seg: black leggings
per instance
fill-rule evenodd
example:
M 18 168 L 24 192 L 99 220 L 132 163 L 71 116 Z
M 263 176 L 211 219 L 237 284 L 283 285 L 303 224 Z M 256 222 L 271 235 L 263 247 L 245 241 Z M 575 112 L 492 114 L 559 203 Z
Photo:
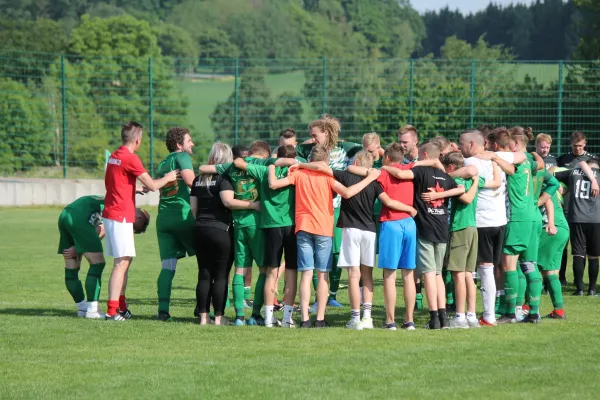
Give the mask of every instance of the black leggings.
M 196 288 L 196 292 L 197 308 L 200 313 L 208 313 L 210 308 L 211 300 L 213 305 L 215 316 L 222 316 L 224 313 L 228 288 L 228 279 L 233 261 L 233 242 L 231 234 L 231 228 L 229 232 L 218 228 L 208 227 L 200 227 L 196 226 L 194 229 L 194 245 L 198 266 L 198 282 Z

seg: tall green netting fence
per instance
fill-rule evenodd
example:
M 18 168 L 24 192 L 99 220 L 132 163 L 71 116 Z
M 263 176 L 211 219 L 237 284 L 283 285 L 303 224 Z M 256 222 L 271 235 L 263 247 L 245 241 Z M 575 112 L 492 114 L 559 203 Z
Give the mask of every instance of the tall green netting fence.
M 140 155 L 151 173 L 165 153 L 164 136 L 170 126 L 189 127 L 196 145 L 194 158 L 197 163 L 205 162 L 210 146 L 217 140 L 245 146 L 260 138 L 275 146 L 281 130 L 288 127 L 296 128 L 300 141 L 308 138 L 307 124 L 325 112 L 336 117 L 342 122 L 342 140 L 358 141 L 367 132 L 378 132 L 386 143 L 393 141 L 400 126 L 410 124 L 417 126 L 422 140 L 441 134 L 455 140 L 462 130 L 482 125 L 529 126 L 537 133 L 548 133 L 554 138 L 552 154 L 568 153 L 571 132 L 582 131 L 588 136 L 588 151 L 600 153 L 600 62 L 509 62 L 478 60 L 395 60 L 288 59 L 270 60 L 233 59 L 174 59 L 162 57 L 152 59 L 91 57 L 54 54 L 9 52 L 0 54 L 0 176 L 18 176 L 48 178 L 97 178 L 103 175 L 106 150 L 113 151 L 120 143 L 120 127 L 123 122 L 134 120 L 144 125 L 144 139 Z

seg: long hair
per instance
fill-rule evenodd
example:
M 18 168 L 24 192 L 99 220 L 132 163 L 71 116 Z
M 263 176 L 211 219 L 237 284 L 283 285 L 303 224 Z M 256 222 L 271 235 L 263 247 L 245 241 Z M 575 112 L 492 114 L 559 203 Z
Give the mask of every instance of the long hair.
M 309 126 L 309 129 L 315 128 L 319 129 L 327 134 L 328 138 L 326 146 L 328 150 L 331 150 L 337 146 L 339 139 L 339 133 L 341 129 L 341 125 L 338 119 L 327 114 L 324 114 L 320 119 L 312 121 Z
M 210 165 L 229 163 L 233 162 L 232 150 L 230 146 L 217 140 L 212 146 L 209 154 L 208 163 Z M 214 177 L 214 174 L 206 174 L 201 177 L 200 181 L 200 185 L 208 188 L 209 182 L 211 182 Z

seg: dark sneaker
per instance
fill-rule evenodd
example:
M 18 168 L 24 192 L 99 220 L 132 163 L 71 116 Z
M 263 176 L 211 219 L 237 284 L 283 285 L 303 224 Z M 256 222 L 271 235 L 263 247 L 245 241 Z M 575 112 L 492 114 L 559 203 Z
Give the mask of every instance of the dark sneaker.
M 571 295 L 576 296 L 584 296 L 584 294 L 583 290 L 579 290 L 577 291 L 576 291 Z
M 431 320 L 425 325 L 425 329 L 437 330 L 442 328 L 439 319 L 435 319 L 437 320 Z
M 505 324 L 512 324 L 517 323 L 517 320 L 515 316 L 511 316 L 505 315 L 496 320 L 498 325 Z
M 525 323 L 540 324 L 541 322 L 541 318 L 539 314 L 528 314 L 522 322 Z
M 317 328 L 325 328 L 329 327 L 329 325 L 326 320 L 316 320 L 315 323 L 314 327 Z
M 168 322 L 174 321 L 168 312 L 160 311 L 157 315 L 157 319 L 161 321 Z
M 132 314 L 129 309 L 122 311 L 119 309 L 118 308 L 117 312 L 123 316 L 123 318 L 128 319 L 132 318 Z
M 412 331 L 416 330 L 414 322 L 410 321 L 412 322 L 406 322 L 402 324 L 401 329 L 408 330 L 408 331 Z
M 384 323 L 382 327 L 384 329 L 395 331 L 397 330 L 397 326 L 395 322 L 391 322 L 393 323 Z
M 564 312 L 560 313 L 557 313 L 556 310 L 553 311 L 544 318 L 553 319 L 567 320 L 566 319 L 566 315 Z
M 560 283 L 562 287 L 567 286 L 568 283 L 567 283 L 566 279 L 560 279 Z
M 123 321 L 127 320 L 119 313 L 114 314 L 116 315 L 111 316 L 107 315 L 105 316 L 105 320 L 110 321 Z
M 300 327 L 301 328 L 312 328 L 312 324 L 310 318 L 309 320 L 303 321 L 301 322 Z

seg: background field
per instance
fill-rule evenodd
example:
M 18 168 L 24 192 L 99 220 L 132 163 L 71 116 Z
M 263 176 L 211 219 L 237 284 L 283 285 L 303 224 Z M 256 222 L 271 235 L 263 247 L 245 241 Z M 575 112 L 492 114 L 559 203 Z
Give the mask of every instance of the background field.
M 523 325 L 505 326 L 494 329 L 436 331 L 392 332 L 380 330 L 357 332 L 344 329 L 350 309 L 329 310 L 328 319 L 334 327 L 324 330 L 291 330 L 244 327 L 201 327 L 193 323 L 194 291 L 197 270 L 195 260 L 187 259 L 180 263 L 174 283 L 172 313 L 177 322 L 167 324 L 153 320 L 156 309 L 156 280 L 160 266 L 153 220 L 147 233 L 135 238 L 138 255 L 130 275 L 129 301 L 136 318 L 122 324 L 74 318 L 74 306 L 64 287 L 62 258 L 55 254 L 58 236 L 56 223 L 60 208 L 24 208 L 20 209 L 0 209 L 0 288 L 0 361 L 1 381 L 0 398 L 127 398 L 131 399 L 172 398 L 400 398 L 597 399 L 600 392 L 598 354 L 599 298 L 571 298 L 572 286 L 564 290 L 568 321 L 545 321 L 539 326 Z M 374 314 L 376 325 L 380 326 L 384 319 L 381 282 L 378 278 Z M 543 295 L 542 306 L 544 314 L 551 310 L 550 297 Z M 419 328 L 427 321 L 427 312 L 419 312 L 416 319 Z M 104 274 L 103 302 L 110 270 L 108 266 Z M 341 290 L 340 301 L 348 305 L 347 295 Z M 402 315 L 401 286 L 397 315 Z M 84 264 L 81 276 L 88 270 Z

